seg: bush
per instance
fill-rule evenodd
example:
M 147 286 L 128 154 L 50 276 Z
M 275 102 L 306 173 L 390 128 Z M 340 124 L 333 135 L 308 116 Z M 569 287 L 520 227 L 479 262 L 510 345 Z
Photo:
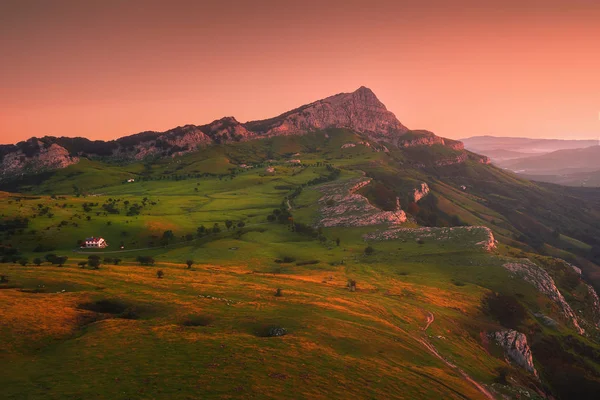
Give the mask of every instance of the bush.
M 156 274 L 157 276 L 157 278 L 162 279 L 164 276 L 164 272 L 162 270 L 158 270 Z
M 374 254 L 375 250 L 372 246 L 367 246 L 364 251 L 364 252 L 366 255 L 370 255 Z
M 60 257 L 56 257 L 54 261 L 60 267 L 61 267 L 65 264 L 68 259 L 68 257 L 66 256 L 58 256 Z
M 154 265 L 155 261 L 152 256 L 138 256 L 136 259 L 136 261 L 140 263 L 142 265 Z
M 517 329 L 524 321 L 527 315 L 527 311 L 525 308 L 515 297 L 503 294 L 495 293 L 491 293 L 484 297 L 483 302 L 484 310 L 495 319 L 503 326 L 510 329 Z

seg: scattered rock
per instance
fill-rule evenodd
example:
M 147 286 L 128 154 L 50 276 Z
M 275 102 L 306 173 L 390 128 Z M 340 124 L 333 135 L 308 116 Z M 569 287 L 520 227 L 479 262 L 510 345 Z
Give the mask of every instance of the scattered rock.
M 270 327 L 268 331 L 268 336 L 271 337 L 278 337 L 283 336 L 287 334 L 287 330 L 285 328 L 279 327 Z

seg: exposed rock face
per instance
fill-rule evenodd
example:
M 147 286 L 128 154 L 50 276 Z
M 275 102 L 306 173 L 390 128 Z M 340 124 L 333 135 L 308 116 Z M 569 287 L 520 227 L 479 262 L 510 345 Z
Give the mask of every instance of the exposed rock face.
M 538 374 L 533 363 L 532 353 L 527 341 L 526 335 L 514 330 L 497 331 L 491 335 L 504 350 L 508 357 L 519 366 L 523 368 L 537 377 Z
M 371 205 L 365 197 L 356 192 L 371 182 L 371 178 L 367 179 L 361 178 L 361 179 L 343 182 L 338 182 L 322 185 L 319 189 L 324 195 L 319 201 L 322 216 L 317 226 L 327 227 L 338 226 L 366 226 L 383 224 L 394 225 L 400 224 L 406 221 L 406 215 L 403 210 L 399 209 L 395 211 L 383 211 Z
M 6 177 L 25 172 L 39 172 L 44 170 L 53 169 L 64 168 L 79 161 L 77 157 L 70 156 L 68 151 L 64 148 L 55 143 L 48 145 L 35 139 L 31 139 L 27 141 L 29 155 L 22 150 L 9 153 L 2 158 L 1 167 L 1 176 Z
M 536 287 L 539 291 L 547 296 L 561 308 L 563 316 L 572 323 L 579 334 L 583 335 L 585 332 L 581 327 L 575 314 L 558 289 L 554 281 L 547 272 L 540 267 L 527 260 L 525 262 L 517 263 L 506 263 L 502 266 L 514 275 L 519 277 Z
M 440 137 L 429 131 L 423 130 L 413 130 L 405 132 L 405 134 L 399 137 L 396 144 L 400 147 L 409 148 L 409 147 L 426 146 L 431 146 L 437 144 L 445 146 L 455 150 L 464 150 L 464 146 L 462 142 Z
M 454 157 L 447 158 L 435 161 L 435 165 L 439 167 L 452 165 L 464 163 L 468 158 L 468 156 L 466 152 L 462 152 Z
M 477 243 L 477 245 L 481 246 L 483 248 L 488 252 L 493 250 L 496 248 L 496 244 L 497 242 L 494 237 L 493 232 L 488 227 L 482 226 L 483 227 L 479 227 L 486 232 L 486 239 L 482 241 Z
M 434 227 L 413 228 L 397 227 L 393 227 L 389 229 L 369 233 L 363 236 L 366 240 L 401 240 L 403 241 L 422 240 L 426 243 L 430 241 L 452 241 L 454 246 L 460 247 L 466 249 L 480 248 L 489 251 L 493 248 L 488 246 L 489 242 L 496 244 L 490 229 L 482 226 L 465 226 L 463 227 L 446 227 L 442 228 Z
M 317 101 L 268 120 L 247 122 L 244 126 L 248 129 L 262 136 L 291 135 L 330 128 L 347 128 L 362 133 L 368 134 L 374 139 L 390 139 L 409 131 L 406 127 L 400 123 L 392 112 L 388 111 L 371 90 L 364 86 L 351 93 L 342 93 Z
M 594 319 L 594 324 L 598 327 L 600 327 L 600 299 L 594 288 L 590 285 L 586 283 L 585 285 L 586 285 L 591 304 L 592 312 Z
M 420 184 L 418 188 L 414 189 L 413 194 L 413 200 L 414 202 L 418 202 L 430 192 L 430 190 L 427 184 L 427 183 L 424 182 Z

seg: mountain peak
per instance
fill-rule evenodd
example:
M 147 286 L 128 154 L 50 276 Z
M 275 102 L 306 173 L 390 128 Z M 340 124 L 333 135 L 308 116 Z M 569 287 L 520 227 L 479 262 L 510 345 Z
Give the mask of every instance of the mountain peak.
M 259 121 L 251 121 L 245 124 L 246 129 L 257 133 L 262 136 L 290 135 L 301 134 L 306 132 L 331 128 L 347 128 L 370 136 L 374 139 L 391 139 L 395 136 L 401 135 L 409 130 L 384 106 L 371 89 L 362 86 L 353 92 L 349 93 L 340 93 L 303 106 L 270 119 Z

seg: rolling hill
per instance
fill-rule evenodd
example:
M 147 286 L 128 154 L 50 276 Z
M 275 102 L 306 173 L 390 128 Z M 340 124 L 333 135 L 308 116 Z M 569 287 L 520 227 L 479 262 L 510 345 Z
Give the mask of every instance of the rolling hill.
M 600 301 L 595 291 L 600 289 L 600 190 L 533 182 L 490 164 L 487 158 L 463 149 L 462 143 L 438 137 L 430 131 L 408 129 L 365 87 L 355 92 L 335 95 L 270 119 L 241 124 L 233 119 L 158 133 L 145 133 L 95 145 L 83 139 L 45 137 L 4 148 L 1 213 L 0 320 L 0 354 L 13 367 L 0 377 L 0 396 L 7 399 L 128 398 L 186 399 L 193 398 L 442 398 L 446 399 L 595 398 L 600 387 Z M 82 238 L 102 235 L 110 245 L 105 249 L 80 249 Z

